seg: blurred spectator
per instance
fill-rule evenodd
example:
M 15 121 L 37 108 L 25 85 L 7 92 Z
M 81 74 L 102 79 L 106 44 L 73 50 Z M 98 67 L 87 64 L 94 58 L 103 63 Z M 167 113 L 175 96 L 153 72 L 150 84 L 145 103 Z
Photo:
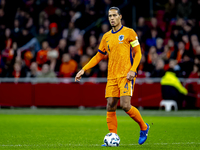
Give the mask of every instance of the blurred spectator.
M 200 65 L 200 53 L 198 56 L 197 54 L 194 58 L 194 64 L 198 65 L 199 63 Z M 200 49 L 199 48 L 199 50 L 200 50 Z
M 71 5 L 71 9 L 75 10 L 77 12 L 81 12 L 79 13 L 83 14 L 85 10 L 85 6 L 82 2 L 81 0 L 72 0 L 70 1 Z
M 86 4 L 85 13 L 86 11 L 86 18 L 85 16 L 87 23 L 88 21 L 88 25 L 89 24 L 93 22 L 96 21 L 99 16 L 98 12 L 99 14 L 99 6 L 97 4 L 97 0 L 90 0 L 88 4 Z
M 194 34 L 190 36 L 190 40 L 191 42 L 195 41 L 199 41 L 198 36 L 195 34 Z
M 18 19 L 15 19 L 14 22 L 14 28 L 12 30 L 12 34 L 13 40 L 17 42 L 17 44 L 20 40 L 20 38 L 21 32 L 20 23 Z
M 60 26 L 62 30 L 63 30 L 65 26 L 67 26 L 68 21 L 69 23 L 69 16 L 70 2 L 65 0 L 60 0 L 59 7 L 59 8 L 61 11 L 60 22 Z
M 78 54 L 78 50 L 76 46 L 69 46 L 68 51 L 72 59 L 76 61 L 78 64 L 80 61 L 80 56 Z
M 1 7 L 4 11 L 5 9 L 6 1 L 5 0 L 1 0 L 0 3 L 0 9 Z
M 82 35 L 80 34 L 79 34 L 75 42 L 75 46 L 76 46 L 78 51 L 78 55 L 82 55 L 83 54 L 84 40 Z
M 177 11 L 176 5 L 176 1 L 174 0 L 168 0 L 168 1 L 165 5 L 165 11 L 164 20 L 168 23 L 173 19 L 177 18 L 176 17 Z
M 170 59 L 169 62 L 169 68 L 172 69 L 173 69 L 173 70 L 176 74 L 179 78 L 181 76 L 180 73 L 181 68 L 180 67 L 177 62 L 178 61 L 174 59 Z
M 185 94 L 186 96 L 188 92 L 186 88 L 184 87 L 183 86 L 177 77 L 173 70 L 174 69 L 169 69 L 162 78 L 161 81 L 162 98 L 165 100 L 175 100 L 177 102 L 178 108 L 178 109 L 182 109 L 183 107 L 183 102 L 185 98 Z
M 5 32 L 2 39 L 1 38 L 2 42 L 0 42 L 1 44 L 0 48 L 1 47 L 3 48 L 0 50 L 4 49 L 10 49 L 12 45 L 13 39 L 12 41 L 11 35 L 11 31 L 8 27 L 7 29 L 6 27 Z
M 1 7 L 0 10 L 0 27 L 3 29 L 5 29 L 6 19 L 4 11 Z
M 62 10 L 62 14 L 63 16 L 67 16 L 68 11 L 69 13 L 70 1 L 62 0 L 60 0 L 59 6 L 60 7 L 58 8 Z
M 177 10 L 177 17 L 180 18 L 188 19 L 191 18 L 192 12 L 192 2 L 189 0 L 180 0 L 182 1 L 178 3 Z
M 49 29 L 50 21 L 47 19 L 45 19 L 42 25 L 44 26 L 44 33 L 47 34 L 49 33 Z
M 92 34 L 89 38 L 89 46 L 95 49 L 97 45 L 97 40 L 95 36 L 93 35 Z
M 102 23 L 101 28 L 101 34 L 100 32 L 98 40 L 100 43 L 101 39 L 105 33 L 109 31 L 109 24 L 107 23 Z
M 171 55 L 171 50 L 170 50 L 168 45 L 165 45 L 164 47 L 164 51 L 158 56 L 161 58 L 165 61 L 168 61 Z
M 54 2 L 54 0 L 47 0 L 47 5 L 44 10 L 44 11 L 48 16 L 49 17 L 52 15 L 54 15 L 57 9 L 57 7 L 55 7 Z
M 153 64 L 150 64 L 155 66 L 156 62 L 158 58 L 158 54 L 157 53 L 153 53 L 151 57 L 152 63 Z
M 158 56 L 157 52 L 156 54 L 156 50 L 155 46 L 151 46 L 153 47 L 150 47 L 149 52 L 147 56 L 148 70 L 146 71 L 151 72 L 152 72 L 156 63 Z
M 191 51 L 189 52 L 193 55 L 191 56 L 196 55 L 197 55 L 197 50 L 200 45 L 200 43 L 197 41 L 192 41 L 191 43 L 192 47 L 191 45 Z
M 112 0 L 103 0 L 101 6 L 100 7 L 101 9 L 100 14 L 103 16 L 107 16 L 109 8 L 112 7 Z
M 17 42 L 18 47 L 22 47 L 23 46 L 30 41 L 33 37 L 33 35 L 29 33 L 29 30 L 25 28 L 23 28 L 22 31 L 22 33 L 19 37 L 20 40 L 18 41 Z
M 39 3 L 34 0 L 27 0 L 29 1 L 25 1 L 25 6 L 24 6 L 26 10 L 30 15 L 32 18 L 33 16 L 33 20 L 37 23 L 38 23 L 38 19 L 39 11 L 41 11 L 41 9 Z
M 179 26 L 174 26 L 172 27 L 172 31 L 170 37 L 174 42 L 176 46 L 177 45 L 179 41 L 180 41 L 182 37 L 182 32 L 181 34 L 182 28 Z
M 141 76 L 145 77 L 144 71 L 145 72 L 149 71 L 148 70 L 148 63 L 147 63 L 145 55 L 143 54 L 139 65 L 138 68 L 138 77 L 142 77 Z
M 28 72 L 26 77 L 34 78 L 38 76 L 39 75 L 38 66 L 36 62 L 32 62 L 30 66 L 30 71 Z
M 148 45 L 147 49 L 151 47 L 152 46 L 156 46 L 156 42 L 157 36 L 158 35 L 157 30 L 153 29 L 152 28 L 150 34 L 151 32 L 151 34 L 149 38 L 147 38 L 146 43 L 147 47 Z
M 184 33 L 190 36 L 191 35 L 195 33 L 195 31 L 193 29 L 193 25 L 191 23 L 187 22 L 186 23 L 182 25 Z
M 59 54 L 59 58 L 61 61 L 62 57 L 63 54 L 68 52 L 67 43 L 66 39 L 60 39 L 58 46 L 56 49 L 58 49 Z
M 87 47 L 86 50 L 87 57 L 88 55 L 90 59 L 91 58 L 95 55 L 96 52 L 90 47 Z
M 183 53 L 185 52 L 185 46 L 183 42 L 181 40 L 178 44 L 178 51 L 177 52 L 175 51 L 172 53 L 172 57 L 170 57 L 176 59 L 179 64 L 182 60 Z
M 164 33 L 160 27 L 159 27 L 157 18 L 156 17 L 152 17 L 151 19 L 150 28 L 156 30 L 157 32 L 157 36 L 163 38 L 164 38 L 164 34 L 162 33 Z
M 170 51 L 173 52 L 175 49 L 176 51 L 176 46 L 173 40 L 171 39 L 169 39 L 167 43 L 168 46 Z
M 74 45 L 76 40 L 77 40 L 78 36 L 80 32 L 81 31 L 77 28 L 75 28 L 75 26 L 73 22 L 69 22 L 68 29 L 64 29 L 62 35 L 63 38 L 67 39 L 67 41 L 69 44 L 70 45 Z
M 13 71 L 12 72 L 9 76 L 10 77 L 17 78 L 26 77 L 26 73 L 22 71 L 22 67 L 21 63 L 17 62 L 16 62 L 13 67 Z
M 146 25 L 145 20 L 145 18 L 143 17 L 139 17 L 137 25 L 136 29 L 137 27 L 137 32 L 138 30 L 142 32 L 141 35 L 141 40 L 144 41 L 145 41 L 147 37 L 147 33 L 149 29 L 150 28 Z
M 29 31 L 32 36 L 33 34 L 34 38 L 37 34 L 36 33 L 36 27 L 33 23 L 33 18 L 31 17 L 29 17 L 27 22 L 25 26 Z
M 18 20 L 19 20 L 20 24 L 20 27 L 25 27 L 25 25 L 27 21 L 26 14 L 28 13 L 24 12 L 26 11 L 21 8 L 18 8 L 16 14 L 15 18 Z
M 66 54 L 63 54 L 62 59 L 62 63 L 60 67 L 59 76 L 60 77 L 71 77 L 76 73 L 77 67 L 78 66 L 77 62 L 72 59 L 71 58 L 69 54 L 68 53 L 64 53 Z
M 163 60 L 161 59 L 157 59 L 155 66 L 155 68 L 152 72 L 150 77 L 160 77 L 164 76 L 165 72 L 164 67 L 165 64 Z
M 193 67 L 193 69 L 188 78 L 199 78 L 200 76 L 200 66 L 196 64 L 194 64 Z
M 185 50 L 189 50 L 191 45 L 190 46 L 189 36 L 186 34 L 182 36 L 182 41 L 184 42 L 185 46 Z
M 169 64 L 169 59 L 172 58 L 173 58 L 174 53 L 177 52 L 177 47 L 175 45 L 174 41 L 171 39 L 170 38 L 165 46 L 164 47 L 164 51 L 158 56 L 164 60 L 166 65 L 165 65 L 164 69 L 166 70 L 170 69 L 167 67 L 169 67 L 168 62 Z
M 42 68 L 41 73 L 36 77 L 43 78 L 56 78 L 56 74 L 52 71 L 51 72 L 50 67 L 48 63 L 44 63 L 42 66 Z
M 45 42 L 42 42 L 42 49 L 39 51 L 38 52 L 36 57 L 36 61 L 39 67 L 39 71 L 40 69 L 41 68 L 43 64 L 47 62 L 47 55 L 48 51 L 52 48 L 49 47 L 49 43 L 47 41 L 43 41 Z
M 151 46 L 148 53 L 147 60 L 148 64 L 151 64 L 152 62 L 152 56 L 155 52 L 156 54 L 156 47 L 155 46 Z
M 18 43 L 14 42 L 13 41 L 12 48 L 3 50 L 2 53 L 2 57 L 5 63 L 6 64 L 11 65 L 11 63 L 14 63 L 12 61 L 15 57 L 17 54 L 16 55 L 17 51 L 16 53 L 17 48 L 17 44 Z
M 156 41 L 156 50 L 157 54 L 161 54 L 164 50 L 163 46 L 163 42 L 164 42 L 162 38 L 157 38 Z
M 98 43 L 97 38 L 93 35 L 92 34 L 89 38 L 89 47 L 91 47 L 95 53 L 96 52 L 98 51 Z
M 77 13 L 75 10 L 71 9 L 69 12 L 70 17 L 70 21 L 68 22 L 74 22 L 72 23 L 76 24 L 77 27 L 81 29 L 81 24 L 84 28 L 84 24 L 81 23 L 80 19 L 82 15 L 79 11 Z
M 187 52 L 185 52 L 182 57 L 182 62 L 180 63 L 179 64 L 181 68 L 182 76 L 183 77 L 188 78 L 193 69 L 193 62 L 191 58 L 189 53 Z
M 47 41 L 49 42 L 50 47 L 55 48 L 56 48 L 59 42 L 59 41 L 62 37 L 60 33 L 58 31 L 58 27 L 57 23 L 54 22 L 49 25 L 50 31 L 47 37 Z
M 40 26 L 39 29 L 39 31 L 36 37 L 38 41 L 40 44 L 41 46 L 42 44 L 42 42 L 47 40 L 47 34 L 46 34 L 43 26 Z
M 191 35 L 190 39 L 192 47 L 192 51 L 194 55 L 196 55 L 197 49 L 200 44 L 198 38 L 196 34 L 192 34 L 194 35 Z
M 199 44 L 196 48 L 195 54 L 197 55 L 195 56 L 200 56 L 200 46 Z

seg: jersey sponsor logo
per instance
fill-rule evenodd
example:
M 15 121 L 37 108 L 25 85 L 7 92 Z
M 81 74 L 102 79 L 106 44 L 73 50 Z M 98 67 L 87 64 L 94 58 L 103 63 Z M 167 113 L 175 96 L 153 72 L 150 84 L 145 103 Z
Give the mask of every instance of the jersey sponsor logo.
M 121 41 L 125 40 L 124 39 L 124 35 L 119 35 L 119 36 L 118 40 Z

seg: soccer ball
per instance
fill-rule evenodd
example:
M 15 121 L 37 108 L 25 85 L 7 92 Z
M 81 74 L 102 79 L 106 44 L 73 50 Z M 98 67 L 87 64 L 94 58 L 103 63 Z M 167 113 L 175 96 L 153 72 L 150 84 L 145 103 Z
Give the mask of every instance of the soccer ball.
M 104 143 L 106 146 L 115 147 L 119 146 L 120 142 L 120 140 L 119 136 L 115 133 L 108 133 L 104 138 Z

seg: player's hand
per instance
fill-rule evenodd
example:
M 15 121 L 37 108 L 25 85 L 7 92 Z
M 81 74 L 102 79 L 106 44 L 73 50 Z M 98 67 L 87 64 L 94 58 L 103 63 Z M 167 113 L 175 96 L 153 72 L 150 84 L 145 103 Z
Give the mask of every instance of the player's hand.
M 137 74 L 133 71 L 129 71 L 127 75 L 127 80 L 132 81 L 136 75 Z
M 76 74 L 75 78 L 75 82 L 78 81 L 80 81 L 81 77 L 84 73 L 84 70 L 82 69 Z

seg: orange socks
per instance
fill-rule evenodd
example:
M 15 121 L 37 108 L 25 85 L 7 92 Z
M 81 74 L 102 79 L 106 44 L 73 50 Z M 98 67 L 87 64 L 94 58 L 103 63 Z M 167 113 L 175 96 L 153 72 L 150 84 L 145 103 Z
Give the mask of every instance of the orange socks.
M 117 121 L 116 112 L 107 112 L 107 118 L 106 118 L 109 131 L 111 132 L 109 133 L 116 133 L 117 135 Z
M 146 130 L 147 129 L 147 125 L 146 124 L 143 120 L 141 115 L 137 108 L 136 108 L 132 106 L 130 110 L 127 112 L 126 113 L 135 121 L 139 124 L 141 130 Z
M 135 121 L 139 124 L 141 130 L 145 130 L 147 129 L 147 125 L 146 124 L 143 120 L 141 115 L 137 108 L 136 108 L 132 106 L 130 110 L 127 112 L 126 113 Z M 107 112 L 107 116 L 106 121 L 107 119 L 107 125 L 110 132 L 111 133 L 116 133 L 117 135 L 117 121 L 116 112 Z

